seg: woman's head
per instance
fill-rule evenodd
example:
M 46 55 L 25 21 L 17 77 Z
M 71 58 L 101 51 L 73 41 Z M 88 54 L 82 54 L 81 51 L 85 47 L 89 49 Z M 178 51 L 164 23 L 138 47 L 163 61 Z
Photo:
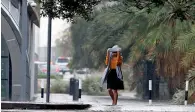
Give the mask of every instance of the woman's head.
M 112 55 L 113 57 L 117 57 L 117 52 L 113 52 Z

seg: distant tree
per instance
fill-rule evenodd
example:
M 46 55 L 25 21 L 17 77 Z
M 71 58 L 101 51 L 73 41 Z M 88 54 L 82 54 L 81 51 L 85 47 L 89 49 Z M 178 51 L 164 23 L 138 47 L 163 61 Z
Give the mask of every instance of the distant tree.
M 56 48 L 57 52 L 56 50 L 57 54 L 55 55 L 60 56 L 66 56 L 71 57 L 72 55 L 72 44 L 71 37 L 70 33 L 69 28 L 63 31 L 61 36 L 59 37 L 61 38 L 56 39 L 55 44 L 56 44 Z

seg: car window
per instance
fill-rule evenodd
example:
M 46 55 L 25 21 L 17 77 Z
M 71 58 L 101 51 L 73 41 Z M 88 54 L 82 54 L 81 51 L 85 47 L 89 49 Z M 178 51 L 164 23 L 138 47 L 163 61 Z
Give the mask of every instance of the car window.
M 69 60 L 67 59 L 58 59 L 58 61 L 56 62 L 61 63 L 68 63 Z

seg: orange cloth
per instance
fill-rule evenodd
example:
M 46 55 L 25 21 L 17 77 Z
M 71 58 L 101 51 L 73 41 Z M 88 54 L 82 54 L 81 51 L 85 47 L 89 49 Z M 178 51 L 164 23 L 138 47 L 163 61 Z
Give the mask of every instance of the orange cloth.
M 111 59 L 110 66 L 111 69 L 116 69 L 117 64 L 118 65 L 121 66 L 122 65 L 122 61 L 123 59 L 119 52 L 117 52 L 117 56 L 116 57 L 112 57 Z M 109 53 L 107 53 L 106 60 L 105 59 L 105 64 L 108 65 L 108 61 L 109 55 L 108 57 Z

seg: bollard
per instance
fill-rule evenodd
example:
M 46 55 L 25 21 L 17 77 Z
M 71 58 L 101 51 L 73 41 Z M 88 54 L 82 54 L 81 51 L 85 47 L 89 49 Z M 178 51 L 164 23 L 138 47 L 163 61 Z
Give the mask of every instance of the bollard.
M 79 97 L 79 80 L 77 79 L 74 80 L 74 84 L 73 87 L 74 85 L 73 90 L 73 101 L 78 101 Z
M 42 78 L 41 83 L 41 98 L 44 98 L 44 80 Z
M 79 79 L 79 99 L 81 99 L 81 95 L 82 87 L 82 81 L 83 80 Z
M 149 96 L 149 105 L 152 105 L 152 83 L 154 71 L 154 66 L 153 62 L 149 59 L 149 61 L 148 59 L 146 63 L 147 65 L 147 74 L 149 82 L 149 86 L 148 84 L 149 88 L 148 87 L 149 90 L 149 94 L 148 92 Z
M 187 105 L 188 95 L 188 93 L 189 81 L 186 81 L 185 94 L 185 100 L 184 105 Z
M 149 105 L 153 104 L 152 103 L 152 80 L 149 80 Z
M 70 78 L 69 89 L 69 95 L 73 95 L 74 88 L 74 84 L 75 78 Z

